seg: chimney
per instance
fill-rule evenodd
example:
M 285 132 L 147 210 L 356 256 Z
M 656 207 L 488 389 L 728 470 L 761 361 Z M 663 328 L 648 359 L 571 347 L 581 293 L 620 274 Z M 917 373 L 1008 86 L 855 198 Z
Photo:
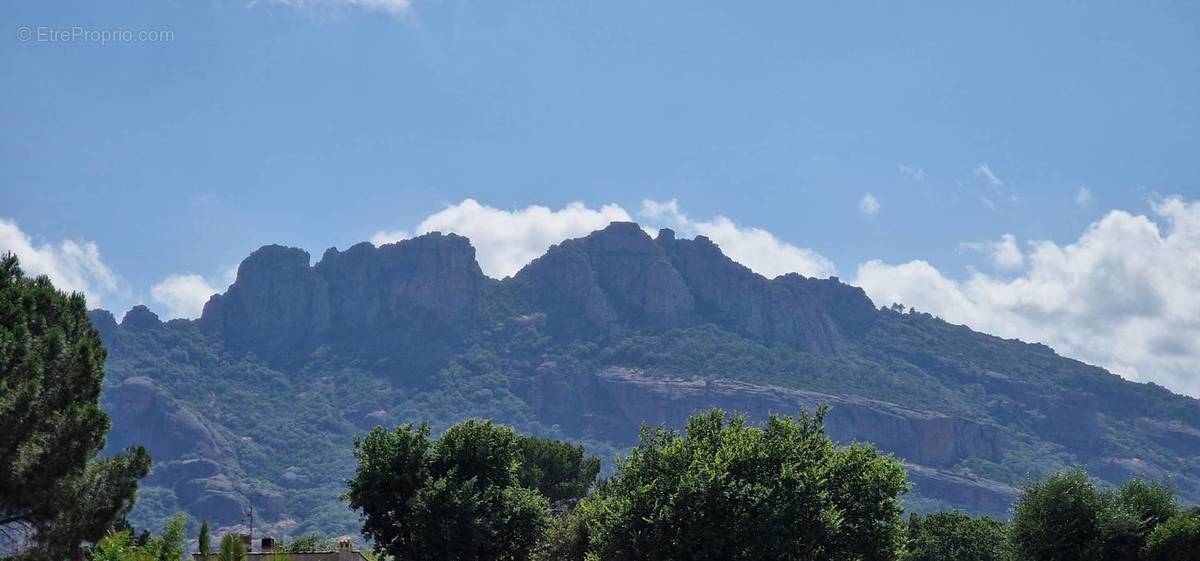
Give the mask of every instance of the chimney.
M 266 553 L 270 553 L 274 551 L 275 547 L 275 538 L 268 536 L 261 538 L 261 551 Z
M 337 561 L 353 561 L 354 557 L 352 554 L 351 543 L 351 539 L 347 537 L 339 538 L 338 546 L 339 545 Z

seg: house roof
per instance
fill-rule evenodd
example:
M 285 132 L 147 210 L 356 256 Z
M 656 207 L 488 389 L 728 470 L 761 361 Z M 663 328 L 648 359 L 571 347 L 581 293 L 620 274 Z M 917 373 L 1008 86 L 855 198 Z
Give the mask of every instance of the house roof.
M 277 552 L 248 552 L 245 557 L 246 561 L 271 561 L 276 558 L 291 561 L 340 561 L 348 561 L 344 558 L 340 558 L 338 550 L 329 551 L 289 553 Z M 349 551 L 349 561 L 367 561 L 366 557 L 359 551 Z M 192 556 L 193 561 L 204 561 L 203 555 L 195 552 Z

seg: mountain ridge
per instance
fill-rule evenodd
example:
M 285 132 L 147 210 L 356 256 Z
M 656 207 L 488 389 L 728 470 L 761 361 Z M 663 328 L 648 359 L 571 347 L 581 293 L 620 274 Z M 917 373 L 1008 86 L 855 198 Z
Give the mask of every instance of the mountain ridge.
M 162 454 L 137 515 L 149 519 L 177 507 L 225 523 L 236 523 L 226 512 L 255 494 L 271 506 L 264 515 L 281 529 L 352 530 L 354 518 L 333 498 L 349 467 L 349 438 L 375 425 L 431 419 L 437 427 L 466 416 L 491 416 L 525 431 L 577 440 L 606 455 L 631 444 L 643 421 L 677 425 L 694 410 L 717 405 L 757 417 L 830 402 L 829 431 L 840 440 L 869 440 L 909 461 L 916 488 L 912 506 L 950 506 L 1001 514 L 1022 479 L 1077 462 L 1110 483 L 1137 475 L 1168 479 L 1188 501 L 1200 501 L 1200 402 L 1154 386 L 1128 382 L 1106 371 L 1058 356 L 1046 346 L 996 338 L 922 314 L 877 308 L 859 287 L 792 274 L 766 279 L 725 256 L 709 238 L 679 239 L 668 229 L 652 237 L 634 223 L 615 223 L 590 235 L 560 242 L 511 277 L 497 280 L 484 276 L 466 237 L 436 233 L 377 247 L 364 242 L 342 251 L 330 248 L 315 264 L 303 249 L 265 245 L 245 259 L 231 288 L 209 300 L 200 319 L 162 322 L 144 307 L 135 307 L 118 324 L 108 311 L 91 314 L 111 352 L 104 400 L 114 414 L 114 442 L 124 442 L 146 423 L 119 410 L 135 396 L 164 408 L 156 417 L 164 427 L 201 425 L 229 444 L 216 458 L 151 442 Z M 314 454 L 330 465 L 315 467 L 284 452 Z

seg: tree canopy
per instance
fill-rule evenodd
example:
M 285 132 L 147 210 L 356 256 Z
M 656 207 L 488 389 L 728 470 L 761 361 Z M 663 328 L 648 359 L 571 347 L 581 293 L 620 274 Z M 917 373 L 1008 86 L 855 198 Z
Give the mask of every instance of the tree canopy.
M 600 458 L 586 456 L 584 447 L 564 442 L 530 436 L 522 435 L 517 437 L 517 446 L 522 458 L 518 474 L 520 481 L 523 486 L 537 490 L 553 504 L 582 498 L 588 492 L 600 471 Z
M 664 428 L 645 428 L 640 443 L 619 466 L 615 475 L 580 505 L 589 535 L 589 556 L 611 561 L 652 559 L 661 560 L 712 559 L 736 560 L 891 559 L 901 538 L 900 506 L 897 497 L 908 489 L 900 462 L 865 445 L 836 446 L 823 430 L 823 410 L 813 414 L 802 413 L 796 417 L 771 416 L 762 428 L 748 426 L 745 419 L 714 411 L 691 418 L 683 434 Z
M 522 460 L 515 433 L 511 429 L 486 421 L 468 420 L 449 428 L 440 438 L 431 439 L 428 426 L 407 424 L 390 431 L 377 426 L 354 446 L 359 468 L 350 483 L 347 495 L 352 508 L 363 516 L 363 535 L 372 540 L 378 549 L 400 560 L 526 560 L 547 522 L 549 503 L 537 490 L 523 486 L 519 476 Z
M 1163 485 L 1138 479 L 1131 480 L 1116 490 L 1101 488 L 1080 468 L 1057 473 L 1044 480 L 1027 485 L 1014 507 L 1011 528 L 1013 546 L 1020 557 L 1032 561 L 1124 561 L 1138 558 L 1152 531 L 1177 513 L 1176 500 L 1170 490 Z
M 1008 559 L 1009 551 L 1005 523 L 986 517 L 973 517 L 960 512 L 940 512 L 924 517 L 914 514 L 910 516 L 905 529 L 906 544 L 904 561 L 1002 561 Z
M 1200 561 L 1200 508 L 1191 511 L 1177 514 L 1153 529 L 1149 536 L 1142 552 L 1143 558 L 1147 561 Z
M 55 289 L 47 277 L 27 278 L 14 255 L 0 257 L 0 426 L 5 427 L 0 433 L 0 528 L 13 541 L 8 548 L 30 547 L 27 555 L 54 558 L 67 557 L 84 541 L 96 541 L 132 507 L 138 481 L 148 473 L 150 460 L 143 448 L 132 448 L 124 454 L 102 459 L 95 458 L 103 448 L 110 421 L 98 404 L 106 354 L 98 335 L 87 317 L 83 294 L 66 294 Z

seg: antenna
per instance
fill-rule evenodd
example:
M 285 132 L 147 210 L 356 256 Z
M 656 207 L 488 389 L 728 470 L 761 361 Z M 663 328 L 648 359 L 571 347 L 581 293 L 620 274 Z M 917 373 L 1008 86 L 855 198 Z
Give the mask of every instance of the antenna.
M 248 551 L 253 549 L 254 523 L 254 518 L 253 497 L 247 497 L 248 508 L 244 511 L 244 520 L 248 519 L 250 544 L 248 548 Z

